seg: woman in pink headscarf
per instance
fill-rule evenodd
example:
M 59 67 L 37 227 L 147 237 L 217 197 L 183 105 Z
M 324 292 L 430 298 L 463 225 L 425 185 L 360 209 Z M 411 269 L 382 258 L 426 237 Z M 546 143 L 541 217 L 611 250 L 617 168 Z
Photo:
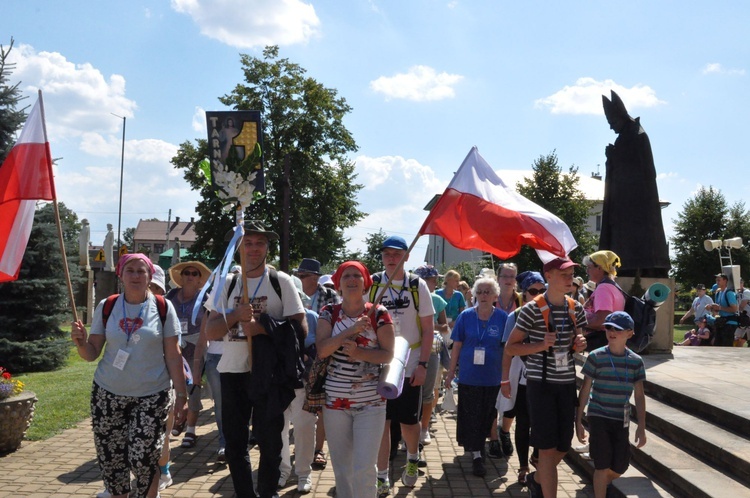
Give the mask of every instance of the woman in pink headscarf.
M 130 472 L 136 477 L 136 496 L 154 498 L 158 493 L 158 462 L 165 437 L 167 416 L 172 399 L 173 385 L 177 395 L 175 412 L 179 420 L 182 416 L 186 395 L 186 386 L 178 340 L 180 325 L 174 307 L 160 296 L 159 301 L 148 289 L 155 270 L 149 258 L 142 254 L 127 254 L 120 258 L 116 270 L 124 289 L 123 294 L 113 296 L 100 302 L 96 309 L 89 335 L 82 321 L 73 322 L 71 336 L 80 356 L 87 361 L 94 361 L 102 355 L 95 372 L 91 398 L 92 426 L 99 464 L 106 489 L 115 497 L 127 497 L 131 491 Z
M 358 261 L 347 261 L 339 266 L 332 279 L 343 300 L 341 304 L 326 306 L 321 310 L 317 328 L 316 341 L 318 356 L 324 358 L 331 356 L 325 383 L 326 403 L 324 410 L 324 421 L 336 483 L 336 493 L 339 498 L 376 497 L 376 462 L 385 423 L 386 400 L 377 392 L 381 365 L 391 361 L 395 339 L 394 325 L 386 309 L 381 304 L 368 316 L 372 304 L 364 301 L 363 297 L 373 283 L 368 270 Z

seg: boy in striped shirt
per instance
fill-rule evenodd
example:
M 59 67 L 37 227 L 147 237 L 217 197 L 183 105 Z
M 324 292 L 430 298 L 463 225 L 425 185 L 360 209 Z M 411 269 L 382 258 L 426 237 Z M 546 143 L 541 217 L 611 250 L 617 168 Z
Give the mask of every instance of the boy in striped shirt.
M 605 498 L 610 483 L 627 470 L 630 458 L 629 442 L 630 402 L 631 393 L 635 392 L 637 423 L 635 442 L 640 449 L 646 442 L 645 427 L 645 397 L 644 392 L 645 368 L 641 357 L 626 347 L 626 342 L 633 334 L 634 322 L 626 312 L 618 311 L 607 316 L 604 324 L 608 345 L 590 352 L 583 369 L 584 379 L 580 392 L 576 420 L 576 433 L 580 442 L 585 443 L 587 438 L 582 422 L 584 408 L 588 404 L 587 417 L 591 439 L 590 444 L 590 454 L 595 463 L 594 490 L 596 498 Z

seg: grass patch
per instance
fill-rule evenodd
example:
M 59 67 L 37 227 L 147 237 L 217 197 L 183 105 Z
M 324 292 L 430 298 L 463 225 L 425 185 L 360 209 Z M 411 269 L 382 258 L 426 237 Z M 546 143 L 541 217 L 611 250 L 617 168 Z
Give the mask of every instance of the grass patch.
M 46 439 L 74 426 L 82 420 L 90 416 L 90 404 L 91 388 L 94 372 L 98 362 L 88 362 L 80 358 L 71 342 L 71 350 L 69 358 L 64 367 L 56 371 L 20 374 L 16 377 L 23 382 L 26 390 L 34 392 L 38 398 L 32 423 L 26 435 L 28 440 L 41 440 Z

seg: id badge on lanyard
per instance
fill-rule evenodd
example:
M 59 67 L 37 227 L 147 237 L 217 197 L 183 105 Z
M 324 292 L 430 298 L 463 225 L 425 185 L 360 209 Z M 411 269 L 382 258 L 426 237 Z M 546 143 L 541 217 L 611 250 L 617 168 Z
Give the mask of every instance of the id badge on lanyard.
M 554 350 L 555 365 L 555 369 L 559 372 L 565 372 L 570 370 L 570 364 L 568 354 L 568 349 L 563 347 L 555 347 Z M 556 326 L 558 338 L 564 331 L 564 325 L 562 326 Z
M 485 363 L 485 355 L 486 351 L 484 347 L 475 347 L 473 353 L 473 364 L 476 365 L 484 365 Z
M 624 406 L 623 419 L 623 425 L 624 429 L 629 427 L 630 415 L 630 406 L 627 402 Z

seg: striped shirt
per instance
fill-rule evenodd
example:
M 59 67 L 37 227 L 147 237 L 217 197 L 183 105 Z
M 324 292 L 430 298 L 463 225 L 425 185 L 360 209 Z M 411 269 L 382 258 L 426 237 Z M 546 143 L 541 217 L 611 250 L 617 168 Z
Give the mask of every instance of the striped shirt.
M 621 356 L 610 354 L 609 348 L 606 346 L 592 351 L 585 362 L 582 373 L 593 380 L 587 412 L 588 416 L 595 416 L 623 421 L 624 417 L 624 408 L 629 402 L 635 384 L 646 379 L 644 363 L 639 355 L 626 348 L 625 354 Z
M 333 355 L 328 367 L 325 384 L 326 398 L 326 406 L 331 409 L 361 409 L 368 406 L 385 404 L 385 400 L 377 392 L 381 365 L 362 361 L 352 361 L 339 349 Z M 328 305 L 321 310 L 320 319 L 331 323 L 332 329 L 331 337 L 335 337 L 352 326 L 362 316 L 366 316 L 366 311 L 356 317 L 350 317 L 344 313 L 343 309 L 337 306 L 338 311 L 337 316 L 333 316 L 334 306 Z M 369 349 L 378 349 L 379 345 L 376 332 L 370 328 L 355 337 L 358 347 Z M 379 305 L 375 313 L 374 320 L 378 327 L 393 323 L 385 307 Z
M 575 377 L 574 360 L 572 354 L 567 354 L 563 366 L 556 368 L 555 354 L 540 352 L 526 356 L 527 379 L 541 382 L 543 378 L 543 364 L 546 356 L 547 370 L 546 381 L 558 384 L 575 383 Z M 557 330 L 557 338 L 553 351 L 569 353 L 572 349 L 576 333 L 576 328 L 584 327 L 587 323 L 582 305 L 575 301 L 575 325 L 571 319 L 567 303 L 561 307 L 550 305 L 550 319 L 555 324 L 549 323 L 553 330 Z M 532 301 L 523 306 L 516 319 L 516 327 L 525 333 L 530 343 L 543 341 L 548 329 L 542 314 L 536 302 Z

